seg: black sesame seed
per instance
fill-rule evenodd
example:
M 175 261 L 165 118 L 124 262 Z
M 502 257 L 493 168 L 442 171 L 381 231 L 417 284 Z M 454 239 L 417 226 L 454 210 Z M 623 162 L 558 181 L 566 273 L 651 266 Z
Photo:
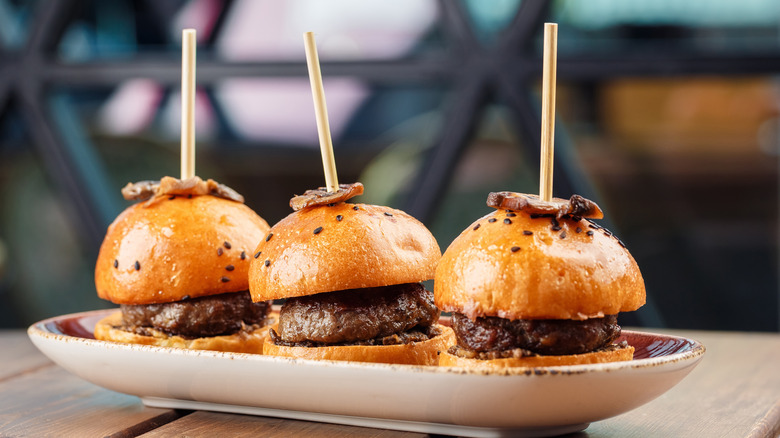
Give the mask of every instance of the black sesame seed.
M 140 270 L 141 267 L 139 261 L 135 261 L 134 266 L 134 267 L 136 271 Z
M 566 238 L 567 235 L 565 231 L 564 231 L 560 233 L 560 239 L 562 239 Z
M 222 276 L 224 277 L 221 277 L 221 282 L 225 283 L 230 281 L 230 278 L 226 277 Z
M 223 250 L 220 246 L 217 250 L 217 252 L 218 256 L 222 256 L 223 254 Z
M 337 204 L 333 203 L 330 203 L 326 205 L 329 207 L 333 207 Z
M 480 224 L 476 224 L 473 228 L 474 231 L 475 229 L 475 231 L 480 228 L 481 225 Z
M 337 215 L 336 217 L 337 221 L 341 221 L 343 218 L 343 216 L 341 215 Z
M 623 248 L 627 248 L 625 244 L 619 239 L 616 238 L 617 241 L 619 245 L 623 247 Z
M 542 217 L 543 217 L 543 215 L 538 213 L 531 213 L 530 216 L 530 218 L 535 219 Z
M 490 223 L 493 223 L 497 221 L 497 219 L 495 218 L 491 218 L 487 221 Z
M 269 233 L 266 238 L 265 240 L 266 242 L 270 241 L 273 236 L 273 233 Z
M 254 254 L 254 258 L 256 259 L 261 255 L 261 251 L 258 251 L 258 252 Z
M 550 228 L 554 231 L 560 231 L 561 229 L 562 228 L 558 225 L 555 225 Z
M 594 235 L 593 231 L 589 231 L 591 230 L 587 231 L 586 233 L 588 236 L 592 236 Z
M 232 271 L 236 268 L 232 265 L 228 265 L 224 268 L 228 271 Z
M 113 263 L 113 267 L 116 268 L 118 268 L 118 260 L 115 259 Z
M 313 232 L 315 235 L 320 233 L 323 229 L 324 228 L 320 226 L 320 227 L 315 228 Z
M 524 230 L 523 233 L 525 235 L 532 235 L 533 233 L 533 232 L 528 230 Z
M 504 224 L 510 224 L 512 223 L 511 219 L 507 218 L 503 220 Z
M 243 260 L 247 259 L 246 258 L 246 252 L 244 251 L 242 251 L 240 255 L 240 259 Z
M 582 217 L 580 216 L 571 216 L 571 218 L 574 222 L 578 222 L 582 220 Z
M 266 260 L 265 260 L 264 264 L 266 267 L 270 265 L 270 260 L 268 259 Z
M 353 208 L 353 210 L 357 211 L 358 209 L 359 211 L 359 206 L 355 205 Z
M 513 212 L 508 212 L 507 215 L 507 217 L 514 217 L 517 215 Z
M 393 215 L 392 213 L 388 212 L 384 212 L 384 215 L 392 217 Z
M 580 233 L 582 232 L 582 228 L 581 227 L 577 227 L 575 230 L 576 233 Z
M 521 248 L 517 246 L 513 246 L 511 249 L 511 252 L 516 252 L 520 250 Z
M 182 300 L 187 300 L 191 298 L 190 295 L 186 295 L 182 297 Z
M 225 241 L 223 244 L 226 249 L 231 249 L 232 246 L 231 245 L 229 242 Z

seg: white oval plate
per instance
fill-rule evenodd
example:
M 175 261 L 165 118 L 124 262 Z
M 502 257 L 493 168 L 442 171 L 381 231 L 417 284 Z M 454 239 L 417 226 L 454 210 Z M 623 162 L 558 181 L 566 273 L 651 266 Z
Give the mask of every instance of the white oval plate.
M 478 372 L 458 368 L 300 360 L 249 354 L 176 349 L 100 341 L 93 339 L 93 329 L 97 321 L 115 310 L 101 310 L 54 317 L 34 324 L 27 330 L 32 342 L 53 361 L 75 375 L 107 389 L 140 397 L 147 406 L 219 411 L 437 434 L 484 437 L 497 436 L 550 436 L 583 430 L 591 423 L 629 411 L 657 397 L 675 385 L 699 363 L 705 350 L 702 344 L 691 339 L 625 330 L 621 338 L 636 348 L 634 360 L 603 364 L 517 369 L 506 372 Z

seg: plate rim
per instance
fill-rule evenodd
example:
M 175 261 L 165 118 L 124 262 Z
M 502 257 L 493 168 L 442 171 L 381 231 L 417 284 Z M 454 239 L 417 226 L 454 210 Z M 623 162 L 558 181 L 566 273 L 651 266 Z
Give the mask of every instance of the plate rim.
M 587 429 L 587 424 L 620 415 L 645 404 L 672 388 L 698 365 L 705 350 L 701 343 L 687 337 L 632 331 L 628 332 L 652 338 L 637 340 L 647 351 L 660 356 L 621 362 L 498 370 L 299 359 L 253 354 L 184 349 L 103 341 L 88 338 L 92 324 L 115 308 L 67 314 L 45 319 L 30 326 L 27 331 L 34 344 L 54 362 L 73 374 L 106 389 L 139 397 L 144 404 L 152 398 L 169 401 L 170 405 L 195 401 L 204 403 L 203 409 L 214 403 L 228 406 L 221 411 L 241 413 L 242 407 L 282 410 L 288 413 L 279 417 L 318 421 L 297 416 L 296 412 L 332 415 L 331 423 L 350 424 L 342 418 L 358 417 L 364 422 L 377 419 L 382 421 L 369 427 L 431 433 L 430 425 L 441 424 L 472 428 L 458 431 L 460 436 L 506 436 L 508 432 L 524 431 L 529 436 L 549 436 L 558 427 L 577 424 Z M 485 401 L 485 397 L 504 401 L 501 405 L 475 411 L 472 398 Z M 594 383 L 611 395 L 604 403 L 592 404 Z M 105 365 L 106 361 L 119 367 L 109 375 L 94 370 L 96 362 Z M 164 370 L 138 384 L 134 383 L 139 372 L 146 376 L 150 368 Z M 261 377 L 273 373 L 278 376 L 270 392 L 261 390 L 268 385 Z M 293 395 L 311 389 L 310 397 L 276 397 L 280 390 Z M 337 403 L 330 403 L 334 384 L 342 390 Z M 409 399 L 409 391 L 421 391 L 415 402 L 397 403 Z M 384 420 L 403 420 L 405 430 Z M 127 377 L 117 381 L 116 372 Z M 378 401 L 369 407 L 365 400 Z M 336 383 L 321 385 L 323 379 Z M 627 387 L 647 389 L 626 391 Z M 439 404 L 442 395 L 448 402 Z M 232 377 L 222 380 L 225 372 Z M 253 381 L 248 387 L 245 378 Z
M 537 376 L 548 374 L 581 374 L 590 372 L 613 371 L 627 368 L 636 369 L 647 368 L 679 362 L 687 362 L 699 358 L 705 354 L 707 348 L 699 341 L 688 337 L 635 330 L 623 330 L 624 333 L 641 336 L 649 336 L 685 342 L 691 346 L 686 350 L 656 357 L 636 359 L 624 361 L 590 364 L 565 365 L 538 367 L 519 367 L 499 369 L 483 369 L 433 365 L 429 366 L 416 365 L 372 363 L 341 361 L 301 359 L 261 355 L 259 354 L 183 349 L 157 346 L 123 343 L 86 338 L 53 332 L 47 329 L 47 325 L 63 319 L 81 319 L 118 311 L 119 308 L 82 311 L 50 317 L 31 324 L 27 330 L 28 337 L 52 338 L 58 341 L 69 342 L 75 341 L 91 347 L 103 347 L 130 351 L 135 350 L 182 355 L 225 357 L 233 359 L 240 358 L 249 360 L 272 361 L 294 364 L 305 364 L 309 366 L 345 367 L 393 369 L 398 369 L 418 372 L 486 375 L 514 375 Z

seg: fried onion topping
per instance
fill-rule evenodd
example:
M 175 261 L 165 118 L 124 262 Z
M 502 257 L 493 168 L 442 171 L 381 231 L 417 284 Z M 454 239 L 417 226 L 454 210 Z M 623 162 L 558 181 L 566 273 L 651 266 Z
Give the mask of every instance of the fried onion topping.
M 193 196 L 208 195 L 215 196 L 242 203 L 244 202 L 244 197 L 226 185 L 220 184 L 211 179 L 204 181 L 197 176 L 183 180 L 167 176 L 158 181 L 142 181 L 134 183 L 128 183 L 121 191 L 123 196 L 126 200 L 145 201 L 150 205 L 159 201 L 166 197 L 175 196 Z
M 328 192 L 326 188 L 322 187 L 312 190 L 308 190 L 302 195 L 297 195 L 290 200 L 290 206 L 295 212 L 307 207 L 319 205 L 327 205 L 342 202 L 362 194 L 364 189 L 362 183 L 358 182 L 350 184 L 340 184 L 337 192 Z
M 544 201 L 540 197 L 535 195 L 504 191 L 505 192 L 491 192 L 488 196 L 487 201 L 487 205 L 494 208 L 517 211 L 523 211 L 532 214 L 550 214 L 559 219 L 564 216 L 569 216 L 582 218 L 597 219 L 603 218 L 603 212 L 596 203 L 576 194 L 571 196 L 569 200 L 557 198 L 553 198 L 549 201 Z

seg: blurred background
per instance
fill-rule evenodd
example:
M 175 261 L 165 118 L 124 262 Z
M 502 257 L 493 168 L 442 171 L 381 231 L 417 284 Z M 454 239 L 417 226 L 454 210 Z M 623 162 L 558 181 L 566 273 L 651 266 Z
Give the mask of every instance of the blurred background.
M 248 205 L 273 224 L 289 213 L 288 198 L 324 183 L 301 33 L 316 32 L 340 181 L 363 181 L 367 191 L 358 201 L 388 205 L 408 211 L 430 227 L 443 249 L 470 223 L 491 210 L 484 204 L 488 191 L 538 192 L 542 26 L 547 20 L 559 23 L 555 197 L 579 193 L 599 203 L 607 216 L 601 223 L 623 239 L 643 270 L 650 302 L 640 311 L 621 316 L 621 324 L 656 327 L 761 331 L 780 331 L 778 272 L 778 154 L 780 150 L 780 2 L 769 0 L 591 0 L 440 0 L 361 1 L 357 0 L 231 0 L 44 1 L 0 0 L 0 327 L 22 327 L 45 317 L 112 306 L 97 298 L 93 282 L 94 261 L 107 226 L 127 204 L 118 192 L 128 182 L 179 175 L 181 30 L 189 26 L 198 30 L 197 175 L 227 184 L 245 195 Z

